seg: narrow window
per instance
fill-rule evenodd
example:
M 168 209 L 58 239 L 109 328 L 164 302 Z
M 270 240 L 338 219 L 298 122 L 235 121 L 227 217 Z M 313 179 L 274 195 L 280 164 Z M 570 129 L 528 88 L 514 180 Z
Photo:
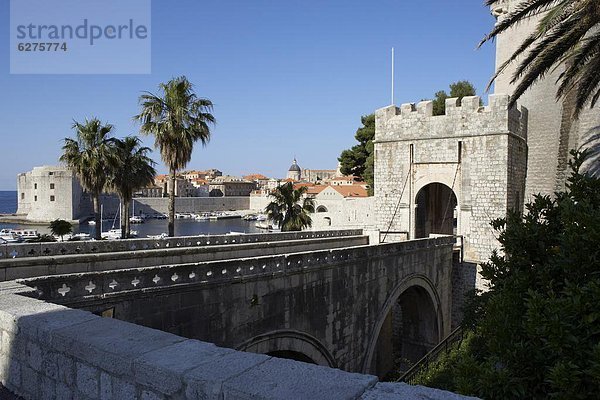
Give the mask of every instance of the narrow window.
M 37 196 L 38 195 L 34 196 L 34 201 L 38 202 L 37 201 Z
M 55 189 L 55 184 L 54 183 L 50 183 L 50 189 Z
M 34 189 L 37 189 L 37 183 L 34 183 Z
M 53 195 L 50 196 L 50 201 L 53 202 L 55 201 L 55 196 Z
M 25 193 L 21 193 L 21 200 L 24 200 L 25 198 Z
M 458 144 L 458 163 L 461 163 L 462 157 L 462 141 L 459 141 Z

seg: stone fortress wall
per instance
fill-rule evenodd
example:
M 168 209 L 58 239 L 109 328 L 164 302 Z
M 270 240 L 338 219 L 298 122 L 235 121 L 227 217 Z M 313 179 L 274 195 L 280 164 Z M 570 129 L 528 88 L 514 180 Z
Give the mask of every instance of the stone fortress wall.
M 551 70 L 519 98 L 518 103 L 528 109 L 528 157 L 525 201 L 531 199 L 531 195 L 539 193 L 550 194 L 557 190 L 563 190 L 569 172 L 568 168 L 569 150 L 578 148 L 600 132 L 600 113 L 597 108 L 584 110 L 578 120 L 573 121 L 570 117 L 571 110 L 569 102 L 556 101 L 557 78 L 565 69 L 562 67 Z M 499 35 L 496 42 L 496 67 L 501 66 L 514 52 L 536 27 L 542 15 L 536 15 Z M 495 93 L 511 94 L 516 86 L 511 80 L 518 63 L 514 63 L 495 80 Z M 522 0 L 502 0 L 495 3 L 490 9 L 500 22 Z
M 18 175 L 18 207 L 17 214 L 26 214 L 28 219 L 34 221 L 50 221 L 57 219 L 75 220 L 79 218 L 81 213 L 90 213 L 89 198 L 83 194 L 78 180 L 74 179 L 72 174 L 67 168 L 59 166 L 36 167 L 31 171 Z
M 481 107 L 479 96 L 464 97 L 460 106 L 456 98 L 446 99 L 446 115 L 432 116 L 432 101 L 386 107 L 376 111 L 375 162 L 375 205 L 378 227 L 383 231 L 407 231 L 412 239 L 418 230 L 416 221 L 417 199 L 419 192 L 430 184 L 440 183 L 451 189 L 455 196 L 457 204 L 455 214 L 456 224 L 454 234 L 464 235 L 464 253 L 467 260 L 478 262 L 487 259 L 498 243 L 488 222 L 493 218 L 505 216 L 508 209 L 520 206 L 525 188 L 526 161 L 527 157 L 526 132 L 527 110 L 508 109 L 509 96 L 496 94 L 489 97 L 489 106 Z

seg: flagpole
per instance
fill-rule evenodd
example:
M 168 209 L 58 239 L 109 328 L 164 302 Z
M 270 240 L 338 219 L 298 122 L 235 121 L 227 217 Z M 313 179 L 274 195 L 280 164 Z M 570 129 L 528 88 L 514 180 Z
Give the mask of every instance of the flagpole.
M 394 105 L 394 100 L 395 102 L 394 95 L 394 72 L 395 68 L 394 64 L 395 62 L 394 51 L 394 47 L 392 47 L 391 52 L 391 105 Z

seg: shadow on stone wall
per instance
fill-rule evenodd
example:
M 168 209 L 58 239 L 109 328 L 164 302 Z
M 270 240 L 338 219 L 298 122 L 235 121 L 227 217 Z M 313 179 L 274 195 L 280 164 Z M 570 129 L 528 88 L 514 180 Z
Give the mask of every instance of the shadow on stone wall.
M 595 177 L 600 177 L 600 126 L 596 126 L 590 130 L 582 136 L 582 143 L 579 148 L 579 150 L 587 149 L 590 153 L 588 160 L 584 163 L 584 167 Z

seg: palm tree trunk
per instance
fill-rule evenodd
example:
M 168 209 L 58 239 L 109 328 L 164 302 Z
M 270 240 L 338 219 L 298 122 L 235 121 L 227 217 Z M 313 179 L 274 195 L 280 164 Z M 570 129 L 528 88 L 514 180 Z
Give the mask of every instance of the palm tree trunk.
M 171 169 L 170 173 L 170 177 L 171 185 L 169 189 L 169 208 L 168 235 L 170 237 L 174 237 L 174 231 L 175 209 L 175 194 L 176 174 L 175 170 Z
M 127 232 L 127 230 L 126 221 L 128 217 L 127 214 L 127 201 L 122 198 L 120 202 L 121 211 L 120 209 L 121 219 L 120 223 L 121 227 L 121 238 L 124 239 L 128 237 Z
M 130 210 L 131 200 L 127 200 L 126 209 L 126 222 L 125 220 L 126 228 L 126 237 L 129 238 L 131 231 Z
M 101 226 L 100 203 L 100 196 L 98 193 L 94 193 L 92 197 L 93 203 L 93 208 L 95 225 L 95 229 L 94 238 L 97 240 L 101 240 Z

